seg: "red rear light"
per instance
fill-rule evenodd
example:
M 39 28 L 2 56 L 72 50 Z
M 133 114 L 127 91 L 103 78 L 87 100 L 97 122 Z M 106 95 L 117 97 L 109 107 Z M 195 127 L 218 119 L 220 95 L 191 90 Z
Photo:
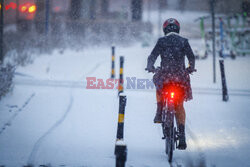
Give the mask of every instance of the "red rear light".
M 173 99 L 175 95 L 174 91 L 173 93 L 172 91 L 170 94 L 171 99 Z

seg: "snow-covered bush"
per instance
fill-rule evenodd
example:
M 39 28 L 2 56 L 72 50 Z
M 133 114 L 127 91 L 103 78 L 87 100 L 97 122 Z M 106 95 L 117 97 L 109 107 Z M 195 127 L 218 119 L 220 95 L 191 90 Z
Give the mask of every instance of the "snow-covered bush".
M 15 67 L 12 66 L 8 64 L 4 67 L 5 66 L 0 66 L 0 99 L 5 95 L 11 90 L 13 84 L 12 82 L 14 75 Z
M 4 38 L 4 52 L 5 58 L 4 62 L 8 61 L 7 62 L 14 65 L 19 65 L 24 66 L 33 62 L 33 59 L 34 55 L 39 55 L 39 53 L 47 52 L 51 50 L 52 49 L 48 48 L 44 49 L 44 38 L 39 37 L 38 39 L 37 35 L 32 32 L 21 33 L 17 32 L 6 32 Z

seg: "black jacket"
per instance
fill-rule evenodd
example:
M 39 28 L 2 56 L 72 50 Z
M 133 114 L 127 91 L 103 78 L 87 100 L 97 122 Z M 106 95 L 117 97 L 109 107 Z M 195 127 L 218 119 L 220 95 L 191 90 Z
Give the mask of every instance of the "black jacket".
M 191 70 L 195 68 L 195 58 L 192 50 L 187 39 L 182 37 L 175 33 L 170 33 L 170 34 L 159 39 L 156 45 L 148 58 L 147 68 L 150 69 L 154 68 L 154 64 L 156 60 L 159 55 L 161 56 L 161 68 L 165 71 L 171 72 L 172 73 L 182 73 L 185 69 L 185 56 L 187 56 Z
M 183 86 L 184 90 L 184 100 L 187 101 L 192 99 L 192 92 L 189 74 L 184 71 L 186 70 L 185 63 L 185 56 L 187 56 L 189 63 L 191 71 L 196 68 L 195 67 L 195 58 L 192 50 L 187 39 L 184 38 L 175 33 L 170 33 L 170 34 L 159 39 L 156 45 L 148 58 L 147 69 L 150 70 L 154 69 L 154 64 L 156 60 L 159 55 L 161 56 L 161 70 L 156 73 L 153 78 L 154 84 L 155 84 L 157 89 L 160 90 L 162 89 L 164 85 L 169 83 L 170 82 L 178 83 L 179 85 Z

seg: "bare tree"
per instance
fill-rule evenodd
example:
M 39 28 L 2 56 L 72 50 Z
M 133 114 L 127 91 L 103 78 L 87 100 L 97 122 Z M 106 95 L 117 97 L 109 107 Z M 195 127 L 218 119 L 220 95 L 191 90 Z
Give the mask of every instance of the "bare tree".
M 45 1 L 36 1 L 37 11 L 36 10 L 35 23 L 36 31 L 41 34 L 45 32 L 44 19 L 45 21 Z M 19 19 L 18 17 L 18 21 L 19 23 Z
M 96 0 L 91 0 L 90 5 L 90 15 L 89 16 L 91 20 L 95 20 L 96 18 L 96 6 L 97 8 Z
M 70 13 L 69 12 L 71 19 L 74 19 L 75 20 L 80 18 L 81 17 L 82 5 L 82 0 L 71 0 L 71 4 Z
M 179 5 L 178 3 L 179 9 L 180 11 L 184 11 L 186 6 L 187 0 L 178 0 Z
M 102 16 L 106 17 L 108 15 L 109 9 L 109 0 L 102 0 L 101 3 L 101 10 Z
M 132 21 L 141 21 L 142 19 L 142 13 L 143 1 L 141 0 L 131 0 L 131 7 L 132 17 Z
M 159 0 L 159 5 L 161 9 L 166 9 L 167 7 L 167 0 Z

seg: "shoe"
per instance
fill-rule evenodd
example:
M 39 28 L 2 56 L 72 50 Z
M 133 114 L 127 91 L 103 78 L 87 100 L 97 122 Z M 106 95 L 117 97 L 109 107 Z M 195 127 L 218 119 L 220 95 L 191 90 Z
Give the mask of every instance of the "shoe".
M 157 103 L 157 109 L 156 114 L 154 119 L 154 123 L 162 123 L 162 104 L 161 103 Z
M 157 113 L 156 114 L 154 119 L 154 123 L 162 123 L 162 118 L 161 114 Z
M 179 142 L 178 149 L 183 150 L 185 150 L 187 147 L 185 135 L 185 126 L 181 124 L 180 126 L 179 124 Z

